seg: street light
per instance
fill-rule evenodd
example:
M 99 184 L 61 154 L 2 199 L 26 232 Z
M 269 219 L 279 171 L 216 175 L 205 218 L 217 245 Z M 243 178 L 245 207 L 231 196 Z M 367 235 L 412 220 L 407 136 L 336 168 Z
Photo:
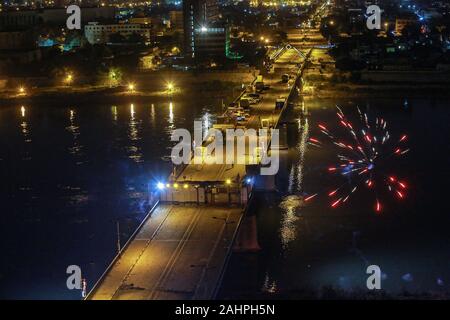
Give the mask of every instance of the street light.
M 133 83 L 129 83 L 128 85 L 128 89 L 131 93 L 134 92 L 135 88 L 135 84 Z
M 65 78 L 64 81 L 67 85 L 70 85 L 71 84 L 73 80 L 73 76 L 72 73 L 68 73 Z
M 175 88 L 174 84 L 172 83 L 174 82 L 168 82 L 166 86 L 168 94 L 172 94 Z
M 166 186 L 162 183 L 160 181 L 157 185 L 157 187 L 159 190 L 163 190 L 165 187 Z
M 26 94 L 26 91 L 24 87 L 22 86 L 21 85 L 18 89 L 19 94 L 24 95 Z

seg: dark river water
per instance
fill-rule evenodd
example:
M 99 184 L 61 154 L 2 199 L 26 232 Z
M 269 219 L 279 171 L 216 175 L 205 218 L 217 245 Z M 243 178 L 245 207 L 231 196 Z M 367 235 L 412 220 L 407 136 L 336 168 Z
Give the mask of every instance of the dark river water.
M 72 106 L 68 103 L 54 106 L 13 106 L 0 108 L 0 134 L 1 234 L 0 297 L 15 298 L 50 298 L 81 299 L 80 291 L 69 291 L 66 287 L 66 268 L 70 265 L 80 265 L 89 287 L 93 285 L 117 252 L 117 221 L 119 222 L 121 242 L 125 242 L 149 211 L 148 190 L 155 187 L 156 181 L 167 177 L 171 169 L 171 164 L 161 158 L 170 154 L 170 134 L 174 128 L 192 128 L 194 120 L 212 121 L 212 114 L 220 110 L 220 103 L 217 99 L 197 98 L 191 101 L 172 101 L 168 98 L 166 102 L 139 104 L 116 105 Z
M 256 254 L 233 254 L 220 295 L 224 298 L 253 297 L 287 294 L 291 297 L 317 296 L 326 285 L 348 291 L 365 287 L 366 267 L 370 264 L 380 265 L 383 275 L 382 287 L 392 293 L 402 291 L 444 293 L 450 288 L 449 206 L 448 201 L 450 110 L 444 100 L 410 100 L 406 109 L 403 100 L 385 99 L 381 100 L 338 101 L 349 114 L 355 113 L 356 102 L 364 109 L 387 119 L 392 136 L 408 133 L 411 152 L 403 159 L 381 169 L 402 176 L 409 186 L 407 198 L 399 202 L 383 196 L 383 213 L 374 214 L 372 194 L 363 191 L 346 204 L 331 211 L 329 201 L 320 197 L 303 208 L 300 198 L 303 194 L 329 191 L 335 183 L 325 169 L 336 160 L 336 154 L 326 148 L 315 148 L 306 144 L 308 136 L 318 136 L 317 123 L 335 123 L 335 101 L 317 100 L 305 103 L 311 114 L 307 120 L 300 120 L 300 110 L 295 109 L 289 117 L 294 122 L 289 127 L 289 150 L 282 152 L 282 162 L 277 182 L 280 193 L 258 193 L 255 203 L 258 240 L 261 250 Z M 161 158 L 170 153 L 170 132 L 177 127 L 192 128 L 195 118 L 212 123 L 212 114 L 219 112 L 220 101 L 205 98 L 191 101 L 117 105 L 72 106 L 68 103 L 58 106 L 13 106 L 0 108 L 0 139 L 1 231 L 0 298 L 51 298 L 80 299 L 80 292 L 66 290 L 66 272 L 67 265 L 80 265 L 89 287 L 93 285 L 115 255 L 117 248 L 116 222 L 119 221 L 121 242 L 125 242 L 149 210 L 148 191 L 170 173 L 170 164 Z
M 300 108 L 294 110 L 289 117 L 295 123 L 289 126 L 289 150 L 281 152 L 282 163 L 278 177 L 279 194 L 270 193 L 258 194 L 255 205 L 258 242 L 261 249 L 258 253 L 233 253 L 220 295 L 221 298 L 286 297 L 290 298 L 339 297 L 361 297 L 366 294 L 367 265 L 379 265 L 382 275 L 381 286 L 389 296 L 395 297 L 401 294 L 430 294 L 437 297 L 448 296 L 450 285 L 450 216 L 448 190 L 450 174 L 449 163 L 450 109 L 447 102 L 442 100 L 409 100 L 407 106 L 403 99 L 384 99 L 352 101 L 315 100 L 304 103 L 310 114 L 309 118 L 300 120 Z M 338 103 L 351 118 L 357 116 L 356 104 L 374 117 L 379 116 L 387 120 L 390 134 L 394 140 L 404 133 L 409 135 L 408 144 L 411 150 L 404 158 L 392 158 L 377 170 L 383 174 L 401 177 L 408 186 L 407 197 L 401 201 L 388 192 L 377 195 L 384 206 L 380 214 L 375 213 L 375 193 L 363 187 L 346 204 L 334 209 L 330 209 L 330 201 L 326 194 L 339 186 L 339 181 L 327 172 L 327 168 L 337 163 L 335 148 L 318 148 L 307 144 L 308 137 L 322 137 L 317 127 L 319 123 L 335 128 L 337 121 L 335 103 Z M 316 193 L 326 193 L 303 207 L 301 196 Z

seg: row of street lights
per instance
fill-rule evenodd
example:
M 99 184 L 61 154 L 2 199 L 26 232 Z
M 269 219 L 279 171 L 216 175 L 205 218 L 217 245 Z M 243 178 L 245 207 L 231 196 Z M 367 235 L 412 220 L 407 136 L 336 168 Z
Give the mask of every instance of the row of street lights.
M 166 90 L 168 94 L 172 94 L 175 90 L 175 84 L 174 86 L 173 82 L 168 82 L 166 85 Z M 136 84 L 134 82 L 130 82 L 129 84 L 128 82 L 127 88 L 129 93 L 134 93 L 136 89 Z
M 262 36 L 260 37 L 260 41 L 266 44 L 268 44 L 270 41 L 270 39 L 266 37 Z
M 63 83 L 68 86 L 69 86 L 73 83 L 74 79 L 74 77 L 72 73 L 68 73 L 63 79 Z M 175 86 L 173 82 L 168 82 L 166 85 L 166 89 L 168 94 L 172 94 L 175 90 Z M 130 82 L 127 86 L 128 92 L 133 93 L 134 93 L 136 88 L 136 84 L 134 82 Z M 25 86 L 22 85 L 17 88 L 18 95 L 26 95 L 26 90 Z
M 167 188 L 168 189 L 172 188 L 177 189 L 181 186 L 177 183 L 176 182 L 172 184 L 168 183 L 158 182 L 156 185 L 158 190 L 163 190 Z M 229 178 L 227 178 L 224 182 L 225 185 L 229 186 L 232 184 L 232 180 Z M 254 180 L 250 177 L 248 177 L 244 180 L 247 184 L 251 184 L 253 181 Z M 185 183 L 184 183 L 182 187 L 185 189 L 189 188 L 189 184 Z

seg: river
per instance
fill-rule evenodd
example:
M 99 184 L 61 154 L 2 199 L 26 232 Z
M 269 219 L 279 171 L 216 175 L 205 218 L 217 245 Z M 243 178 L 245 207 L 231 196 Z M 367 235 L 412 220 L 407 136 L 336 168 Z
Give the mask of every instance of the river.
M 300 119 L 300 109 L 294 109 L 288 117 L 294 122 L 289 128 L 289 150 L 281 152 L 282 162 L 277 181 L 279 193 L 258 193 L 255 208 L 260 252 L 250 254 L 233 254 L 220 295 L 221 298 L 262 297 L 282 297 L 295 298 L 330 297 L 365 290 L 366 266 L 374 263 L 382 269 L 382 287 L 392 296 L 404 291 L 443 294 L 448 291 L 450 280 L 448 181 L 448 145 L 450 110 L 444 100 L 425 99 L 409 100 L 406 108 L 403 99 L 363 99 L 356 101 L 338 101 L 314 99 L 304 103 L 311 114 L 307 119 Z M 1 243 L 0 297 L 43 299 L 80 299 L 80 292 L 66 290 L 66 266 L 79 264 L 90 287 L 94 284 L 117 252 L 117 221 L 119 222 L 121 244 L 126 241 L 148 212 L 147 191 L 155 187 L 155 183 L 170 174 L 170 163 L 161 159 L 170 153 L 170 134 L 174 128 L 184 127 L 191 130 L 194 120 L 202 120 L 208 126 L 215 120 L 211 115 L 220 112 L 220 100 L 201 97 L 188 101 L 181 99 L 157 103 L 112 105 L 74 106 L 67 102 L 60 105 L 21 105 L 2 107 L 0 113 Z M 405 180 L 409 187 L 406 199 L 399 201 L 383 197 L 383 210 L 381 214 L 374 213 L 371 192 L 361 192 L 346 204 L 332 210 L 329 203 L 320 198 L 303 207 L 299 196 L 330 191 L 335 182 L 326 171 L 327 166 L 335 162 L 336 154 L 327 148 L 317 148 L 307 144 L 308 137 L 318 136 L 317 123 L 336 123 L 336 102 L 350 115 L 356 113 L 356 106 L 387 119 L 392 136 L 408 133 L 410 151 L 405 158 L 386 167 Z

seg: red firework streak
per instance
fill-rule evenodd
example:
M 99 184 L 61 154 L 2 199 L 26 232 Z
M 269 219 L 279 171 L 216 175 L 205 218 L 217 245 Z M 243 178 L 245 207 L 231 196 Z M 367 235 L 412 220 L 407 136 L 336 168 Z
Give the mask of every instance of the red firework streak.
M 352 177 L 348 181 L 326 193 L 330 201 L 330 207 L 335 208 L 342 204 L 346 203 L 357 190 L 363 190 L 358 186 L 363 186 L 374 195 L 374 211 L 378 214 L 382 212 L 383 208 L 380 196 L 386 190 L 398 200 L 402 200 L 406 197 L 407 183 L 398 179 L 395 175 L 386 175 L 383 165 L 387 160 L 391 161 L 407 153 L 409 149 L 404 146 L 408 139 L 407 135 L 403 134 L 393 143 L 387 127 L 387 120 L 378 117 L 373 121 L 357 107 L 360 123 L 359 130 L 346 116 L 340 107 L 336 105 L 337 109 L 338 125 L 345 134 L 345 136 L 330 131 L 328 126 L 322 123 L 318 125 L 319 130 L 325 136 L 326 141 L 321 142 L 316 138 L 310 138 L 309 143 L 317 147 L 329 146 L 338 149 L 338 162 L 328 167 L 327 171 L 331 174 L 347 177 Z M 317 193 L 304 198 L 305 203 L 314 199 L 320 194 Z

